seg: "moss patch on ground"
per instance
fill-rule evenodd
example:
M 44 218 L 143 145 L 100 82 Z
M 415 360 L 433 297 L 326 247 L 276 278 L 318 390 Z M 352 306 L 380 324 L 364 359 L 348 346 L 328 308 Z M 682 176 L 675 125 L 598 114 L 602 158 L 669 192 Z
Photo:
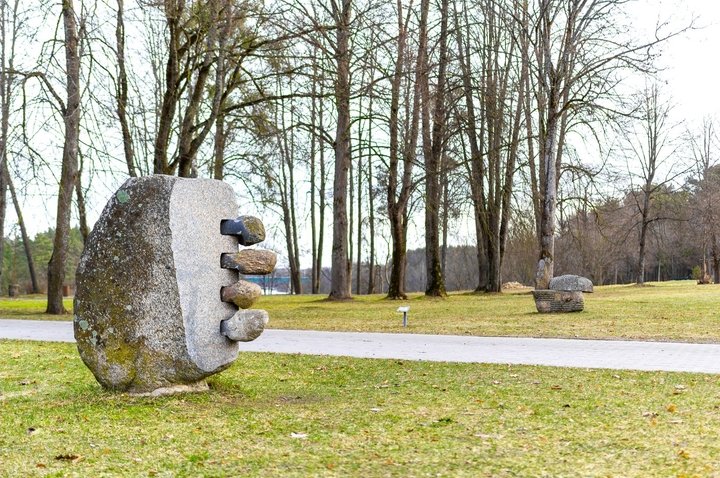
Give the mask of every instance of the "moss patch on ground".
M 720 378 L 714 375 L 604 371 L 520 366 L 452 364 L 243 353 L 233 367 L 210 379 L 210 392 L 158 398 L 141 398 L 104 392 L 82 364 L 73 345 L 0 340 L 0 459 L 2 476 L 177 476 L 181 477 L 214 476 L 453 476 L 635 476 L 639 477 L 710 476 L 720 473 Z

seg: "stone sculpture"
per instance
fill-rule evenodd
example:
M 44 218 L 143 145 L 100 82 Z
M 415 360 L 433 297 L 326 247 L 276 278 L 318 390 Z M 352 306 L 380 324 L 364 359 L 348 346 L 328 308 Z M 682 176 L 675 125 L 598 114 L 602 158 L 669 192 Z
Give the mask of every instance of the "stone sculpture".
M 76 277 L 74 330 L 80 356 L 103 386 L 112 390 L 154 395 L 207 388 L 205 378 L 226 368 L 238 357 L 239 342 L 253 340 L 259 336 L 268 320 L 266 311 L 249 309 L 260 294 L 260 287 L 250 282 L 238 280 L 238 273 L 256 275 L 269 273 L 274 269 L 276 257 L 272 252 L 246 249 L 238 252 L 238 244 L 249 246 L 264 240 L 264 228 L 259 219 L 246 216 L 237 218 L 238 208 L 232 187 L 220 181 L 157 175 L 127 180 L 109 201 L 89 238 L 81 258 Z
M 573 275 L 563 275 L 551 279 L 548 290 L 534 290 L 533 294 L 538 312 L 545 313 L 578 312 L 584 310 L 584 292 L 593 293 L 593 286 L 592 281 L 584 277 Z

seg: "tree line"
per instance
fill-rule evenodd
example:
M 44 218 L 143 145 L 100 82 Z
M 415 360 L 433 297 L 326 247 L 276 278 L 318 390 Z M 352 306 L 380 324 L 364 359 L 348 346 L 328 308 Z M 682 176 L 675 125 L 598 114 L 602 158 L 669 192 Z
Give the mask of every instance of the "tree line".
M 409 276 L 408 233 L 421 230 L 425 295 L 442 297 L 457 275 L 473 270 L 470 289 L 499 293 L 504 279 L 517 277 L 544 289 L 557 270 L 581 273 L 591 268 L 577 257 L 601 238 L 638 237 L 636 281 L 642 283 L 658 228 L 713 214 L 693 207 L 693 217 L 667 214 L 666 198 L 683 192 L 698 201 L 711 190 L 715 134 L 710 120 L 702 132 L 677 134 L 666 99 L 654 81 L 655 61 L 663 43 L 693 26 L 659 26 L 645 39 L 637 36 L 623 0 L 326 0 L 134 0 L 66 0 L 46 10 L 19 0 L 0 0 L 0 156 L 0 228 L 4 227 L 9 190 L 24 242 L 29 242 L 16 189 L 56 187 L 57 210 L 52 252 L 47 268 L 48 313 L 62 313 L 62 286 L 67 280 L 72 216 L 76 216 L 83 239 L 89 231 L 86 202 L 101 185 L 151 173 L 222 179 L 237 185 L 268 216 L 276 219 L 292 292 L 320 293 L 325 279 L 331 300 L 381 291 L 392 299 L 406 298 Z M 456 273 L 447 266 L 455 229 L 462 220 L 471 223 L 474 258 Z M 609 211 L 630 216 L 619 233 L 599 227 Z M 716 249 L 711 220 L 702 220 L 703 259 Z M 311 256 L 309 280 L 303 280 L 302 257 Z M 508 272 L 510 250 L 514 267 Z

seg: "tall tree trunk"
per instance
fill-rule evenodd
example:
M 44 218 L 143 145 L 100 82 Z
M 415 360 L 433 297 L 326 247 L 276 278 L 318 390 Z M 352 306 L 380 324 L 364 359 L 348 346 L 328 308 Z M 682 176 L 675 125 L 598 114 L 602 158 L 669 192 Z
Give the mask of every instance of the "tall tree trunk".
M 220 180 L 224 179 L 225 152 L 227 137 L 225 129 L 225 114 L 219 114 L 215 121 L 214 147 L 213 166 L 213 179 Z
M 315 276 L 314 278 L 316 294 L 320 292 L 321 279 L 322 273 L 322 258 L 324 247 L 324 238 L 326 203 L 326 178 L 325 151 L 324 144 L 320 141 L 319 148 L 319 161 L 320 183 L 318 193 L 319 202 L 318 207 L 318 237 L 316 259 L 314 264 Z M 324 131 L 323 118 L 324 113 L 323 90 L 321 83 L 321 88 L 318 111 L 318 123 L 320 131 Z
M 75 186 L 77 209 L 78 209 L 79 225 L 81 236 L 83 240 L 83 244 L 87 244 L 87 240 L 90 233 L 90 228 L 88 223 L 87 216 L 84 192 L 82 186 L 82 168 L 80 168 L 78 172 Z
M 6 13 L 7 3 L 0 0 L 0 261 L 4 256 L 4 248 L 5 244 L 4 235 L 5 220 L 7 205 L 6 193 L 7 185 L 6 178 L 8 177 L 7 170 L 7 148 L 8 144 L 12 75 L 12 62 L 13 52 L 10 50 L 10 60 L 11 64 L 8 64 L 7 20 Z M 0 263 L 0 279 L 2 275 L 2 263 Z
M 454 17 L 455 31 L 467 118 L 466 133 L 470 150 L 470 162 L 466 164 L 474 212 L 474 218 L 476 237 L 476 249 L 478 268 L 478 282 L 475 292 L 485 291 L 487 284 L 487 265 L 486 249 L 487 213 L 484 183 L 485 171 L 484 160 L 478 140 L 477 120 L 470 68 L 470 55 L 469 41 L 464 41 L 459 21 L 460 16 L 457 11 Z M 469 27 L 470 23 L 466 13 L 465 15 L 466 37 L 470 37 Z M 463 140 L 462 145 L 464 154 L 466 146 Z M 481 136 L 485 129 L 481 127 Z
M 405 109 L 408 126 L 402 153 L 403 161 L 402 183 L 398 184 L 400 154 L 399 110 L 401 85 L 404 73 L 403 65 L 405 60 L 407 37 L 407 26 L 411 11 L 408 7 L 407 16 L 403 21 L 402 0 L 397 0 L 398 24 L 397 55 L 391 86 L 391 99 L 389 123 L 390 141 L 387 195 L 387 207 L 392 239 L 392 252 L 390 277 L 388 283 L 388 299 L 406 299 L 405 287 L 406 259 L 407 210 L 412 188 L 412 173 L 418 136 L 420 103 L 419 86 L 419 79 L 422 73 L 420 67 L 423 63 L 424 52 L 423 43 L 427 43 L 427 31 L 420 30 L 420 43 L 415 68 L 414 94 L 408 88 L 405 100 Z M 409 106 L 412 93 L 412 107 Z
M 340 300 L 349 299 L 351 295 L 349 288 L 350 277 L 349 270 L 347 204 L 348 180 L 348 172 L 351 162 L 350 139 L 350 51 L 349 47 L 351 0 L 342 0 L 340 5 L 333 1 L 333 13 L 335 20 L 337 44 L 335 53 L 337 69 L 337 77 L 335 83 L 335 97 L 337 113 L 337 125 L 335 139 L 335 170 L 333 186 L 333 233 L 331 287 L 329 298 L 333 300 Z
M 560 117 L 560 79 L 559 66 L 552 65 L 552 45 L 551 32 L 553 23 L 550 10 L 549 0 L 543 0 L 541 7 L 542 16 L 539 37 L 540 44 L 536 48 L 543 91 L 543 101 L 538 101 L 538 112 L 540 117 L 539 152 L 539 204 L 541 208 L 538 234 L 540 251 L 536 272 L 535 283 L 535 289 L 547 289 L 554 273 L 554 250 L 555 218 L 557 187 L 556 153 L 557 140 Z
M 645 281 L 646 250 L 647 233 L 649 226 L 649 222 L 648 218 L 649 212 L 649 197 L 648 193 L 645 193 L 643 203 L 644 203 L 642 213 L 639 243 L 638 270 L 637 269 L 636 283 L 639 285 L 644 285 Z
M 718 240 L 716 233 L 713 232 L 711 238 L 712 242 L 712 246 L 711 250 L 713 262 L 714 284 L 720 284 L 720 252 L 718 249 Z
M 7 184 L 16 213 L 18 224 L 20 228 L 23 245 L 27 261 L 29 274 L 32 288 L 32 293 L 36 294 L 41 292 L 40 291 L 34 259 L 31 248 L 31 243 L 28 234 L 21 208 L 14 186 L 8 172 L 6 171 L 7 176 L 6 177 Z
M 180 93 L 178 88 L 179 74 L 180 22 L 180 18 L 185 4 L 185 0 L 170 0 L 165 2 L 165 12 L 169 35 L 168 48 L 168 55 L 165 76 L 165 85 L 158 124 L 154 153 L 154 166 L 153 173 L 158 174 L 173 174 L 174 170 L 170 167 L 168 155 L 169 144 L 178 100 Z
M 125 63 L 125 37 L 124 14 L 124 0 L 117 0 L 118 7 L 116 25 L 116 58 L 118 65 L 118 74 L 116 95 L 117 111 L 118 118 L 120 122 L 123 142 L 124 154 L 129 176 L 133 177 L 137 176 L 134 157 L 134 150 L 127 115 L 128 93 L 128 81 Z
M 447 48 L 448 12 L 448 0 L 441 0 L 441 23 L 437 86 L 434 99 L 432 121 L 432 134 L 430 128 L 431 102 L 429 88 L 429 67 L 427 59 L 427 44 L 424 45 L 425 50 L 421 88 L 423 106 L 422 111 L 423 147 L 425 164 L 426 182 L 425 218 L 426 296 L 442 297 L 446 295 L 440 259 L 439 222 L 440 188 L 439 179 L 441 158 L 444 148 L 445 125 L 446 119 L 445 91 L 446 71 L 448 59 Z M 421 5 L 421 29 L 427 29 L 427 19 L 429 7 L 429 0 L 422 0 Z
M 368 276 L 368 283 L 367 294 L 373 294 L 375 291 L 375 227 L 373 177 L 373 169 L 372 152 L 368 155 L 367 168 L 368 195 L 369 207 L 368 213 L 369 229 L 369 253 Z M 370 142 L 372 126 L 372 98 L 371 96 L 369 112 L 370 111 L 368 134 L 368 142 Z
M 542 197 L 542 207 L 540 225 L 540 254 L 536 274 L 536 289 L 547 289 L 554 273 L 554 239 L 555 229 L 556 189 L 555 148 L 555 144 L 557 133 L 557 115 L 551 113 L 548 118 L 548 122 L 545 143 L 543 148 L 541 161 L 545 164 L 544 173 L 544 193 Z M 554 108 L 552 102 L 550 108 Z
M 352 275 L 353 267 L 352 263 L 354 243 L 353 239 L 354 225 L 354 188 L 355 190 L 353 163 L 351 158 L 348 171 L 348 182 L 349 192 L 347 201 L 348 207 L 348 227 L 347 225 L 348 233 L 348 290 L 352 293 L 352 284 L 353 280 Z M 350 146 L 350 151 L 352 151 L 352 146 Z
M 363 164 L 362 160 L 364 151 L 362 123 L 360 121 L 358 133 L 358 144 L 357 149 L 358 153 L 357 170 L 357 229 L 356 242 L 357 246 L 356 259 L 356 275 L 355 294 L 360 296 L 361 292 L 362 262 L 362 208 L 363 186 L 362 178 L 363 174 Z M 368 153 L 370 149 L 368 145 Z
M 317 294 L 319 289 L 319 276 L 316 265 L 318 256 L 317 243 L 318 231 L 316 207 L 317 188 L 316 181 L 317 162 L 316 157 L 318 149 L 318 135 L 315 129 L 317 118 L 317 56 L 317 48 L 315 48 L 313 56 L 313 71 L 311 91 L 310 125 L 311 125 L 310 146 L 310 215 L 311 237 L 311 254 L 312 258 L 311 273 L 311 294 Z
M 441 231 L 442 231 L 441 258 L 441 269 L 443 277 L 445 277 L 446 271 L 447 250 L 448 246 L 447 242 L 448 238 L 449 214 L 450 205 L 449 198 L 449 188 L 446 182 L 445 182 L 440 185 L 442 192 L 442 199 L 443 211 Z
M 298 231 L 295 198 L 295 176 L 294 172 L 295 148 L 295 143 L 294 136 L 291 131 L 291 146 L 288 167 L 290 186 L 289 194 L 290 216 L 293 251 L 294 268 L 293 285 L 295 294 L 302 294 L 302 281 L 299 257 L 300 256 L 299 249 Z M 295 113 L 291 107 L 291 120 Z
M 68 251 L 72 200 L 73 190 L 77 179 L 80 117 L 80 72 L 79 39 L 73 0 L 64 0 L 62 10 L 65 38 L 64 42 L 65 50 L 67 87 L 67 102 L 63 111 L 64 117 L 65 134 L 57 209 L 57 218 L 52 255 L 48 265 L 48 303 L 46 313 L 51 314 L 61 314 L 66 313 L 63 303 L 63 287 Z
M 299 256 L 297 240 L 297 228 L 294 199 L 295 192 L 294 181 L 294 140 L 292 129 L 287 128 L 285 122 L 285 107 L 283 102 L 280 107 L 280 114 L 282 118 L 279 122 L 282 126 L 281 136 L 278 141 L 281 162 L 280 169 L 280 199 L 283 217 L 290 272 L 291 293 L 302 294 L 299 264 Z M 291 107 L 291 123 L 294 121 Z M 279 119 L 276 118 L 276 125 Z

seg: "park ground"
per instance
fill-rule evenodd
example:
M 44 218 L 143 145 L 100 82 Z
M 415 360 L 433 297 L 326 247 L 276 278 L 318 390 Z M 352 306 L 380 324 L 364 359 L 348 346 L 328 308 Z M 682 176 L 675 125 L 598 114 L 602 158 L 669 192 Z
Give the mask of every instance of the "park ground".
M 243 354 L 229 370 L 210 378 L 210 392 L 161 398 L 139 398 L 103 391 L 80 360 L 73 344 L 0 341 L 0 476 L 498 476 L 720 476 L 720 377 L 714 375 L 378 360 L 269 354 Z M 496 295 L 453 294 L 445 301 L 412 296 L 407 302 L 387 301 L 376 295 L 338 304 L 313 296 L 263 298 L 258 306 L 268 310 L 275 328 L 521 336 L 604 338 L 720 342 L 720 286 L 698 286 L 688 281 L 634 286 L 598 287 L 596 293 L 587 297 L 584 313 L 539 316 L 527 291 Z M 0 302 L 0 316 L 45 319 L 42 297 Z M 398 305 L 410 305 L 409 328 L 402 329 Z
M 596 287 L 594 294 L 585 294 L 585 310 L 579 313 L 565 314 L 537 314 L 530 288 L 512 290 L 502 294 L 453 293 L 446 299 L 429 299 L 420 294 L 410 294 L 407 301 L 386 300 L 383 295 L 357 296 L 352 301 L 332 302 L 319 295 L 281 295 L 263 296 L 254 306 L 267 310 L 270 316 L 269 328 L 336 331 L 392 332 L 492 336 L 550 337 L 697 342 L 702 343 L 720 343 L 720 285 L 698 285 L 693 281 L 672 281 L 647 284 L 641 287 L 630 285 Z M 46 304 L 44 296 L 26 296 L 21 299 L 0 299 L 0 317 L 20 319 L 55 320 L 72 320 L 72 315 L 54 316 L 44 314 Z M 402 327 L 402 315 L 396 309 L 404 304 L 410 307 L 408 327 Z M 73 300 L 66 299 L 66 308 L 71 309 Z

